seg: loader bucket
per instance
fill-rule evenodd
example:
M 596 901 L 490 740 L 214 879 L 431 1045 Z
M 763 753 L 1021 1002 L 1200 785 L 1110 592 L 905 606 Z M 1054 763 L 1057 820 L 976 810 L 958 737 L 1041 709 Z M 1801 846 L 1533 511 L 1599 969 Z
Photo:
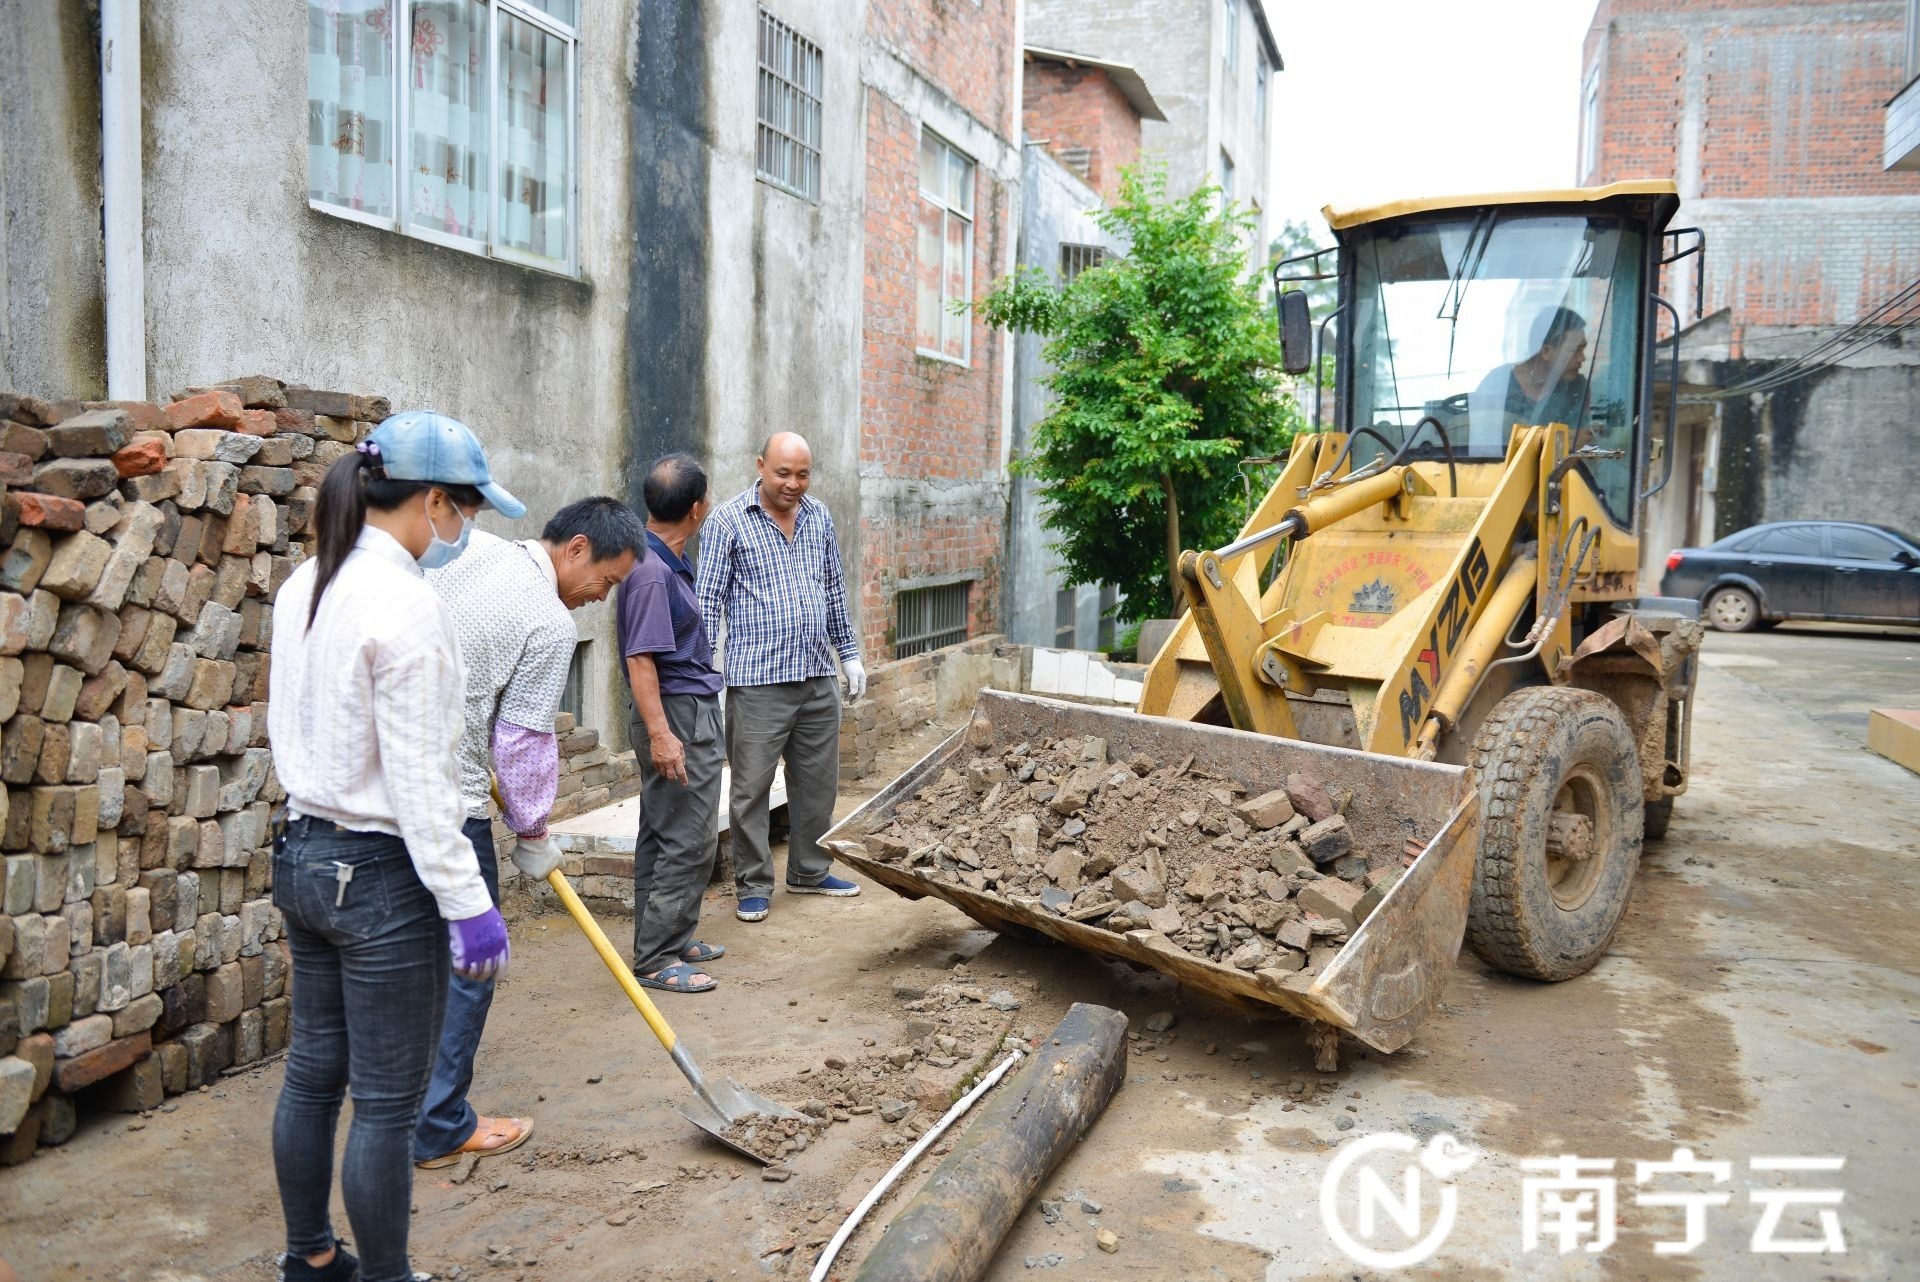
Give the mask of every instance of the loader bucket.
M 1119 933 L 1059 916 L 1034 898 L 970 889 L 870 855 L 860 839 L 887 826 L 896 807 L 939 777 L 952 759 L 970 754 L 963 728 L 831 829 L 821 842 L 856 870 L 906 898 L 938 897 L 989 928 L 1015 935 L 1033 932 L 1105 957 L 1152 967 L 1228 1005 L 1255 1011 L 1278 1009 L 1338 1027 L 1384 1053 L 1402 1048 L 1441 996 L 1463 939 L 1478 841 L 1478 799 L 1469 770 L 1030 696 L 985 691 L 971 716 L 991 724 L 991 743 L 1004 747 L 1049 737 L 1096 735 L 1106 739 L 1114 760 L 1143 752 L 1166 762 L 1192 754 L 1196 768 L 1239 782 L 1254 796 L 1278 786 L 1296 769 L 1319 776 L 1331 791 L 1352 793 L 1345 814 L 1358 842 L 1374 846 L 1412 840 L 1420 852 L 1397 884 L 1333 959 L 1317 972 L 1296 974 L 1278 982 L 1192 955 L 1155 931 Z

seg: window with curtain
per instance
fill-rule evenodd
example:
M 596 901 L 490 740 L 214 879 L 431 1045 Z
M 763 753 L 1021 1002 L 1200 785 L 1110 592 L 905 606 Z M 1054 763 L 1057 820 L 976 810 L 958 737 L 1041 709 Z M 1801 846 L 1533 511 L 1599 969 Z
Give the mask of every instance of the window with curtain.
M 570 274 L 578 270 L 574 203 L 576 0 L 309 0 L 309 201 L 314 207 L 454 247 Z
M 917 346 L 921 351 L 965 363 L 970 359 L 970 314 L 954 314 L 952 304 L 971 299 L 975 162 L 930 131 L 923 131 L 920 150 L 920 199 L 917 235 Z
M 1224 41 L 1223 52 L 1223 74 L 1228 79 L 1236 78 L 1239 44 L 1240 13 L 1238 0 L 1223 0 Z

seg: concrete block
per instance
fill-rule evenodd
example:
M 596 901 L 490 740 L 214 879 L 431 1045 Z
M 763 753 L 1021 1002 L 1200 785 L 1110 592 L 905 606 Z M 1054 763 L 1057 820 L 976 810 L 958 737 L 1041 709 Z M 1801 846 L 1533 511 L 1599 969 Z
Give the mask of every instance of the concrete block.
M 151 1028 L 158 1020 L 163 1004 L 160 997 L 150 992 L 133 1000 L 127 1006 L 112 1014 L 113 1037 L 122 1038 Z
M 107 1045 L 112 1039 L 112 1020 L 107 1014 L 95 1014 L 72 1022 L 53 1032 L 56 1060 L 75 1057 Z M 55 1077 L 56 1084 L 60 1083 L 60 1069 L 56 1062 Z
M 51 919 L 37 913 L 10 918 L 13 924 L 13 945 L 4 965 L 0 967 L 0 979 L 25 980 L 49 974 L 49 932 Z M 66 955 L 62 952 L 57 969 L 66 966 Z
M 97 1010 L 104 1012 L 114 1012 L 123 1008 L 133 999 L 133 949 L 122 940 L 103 949 L 103 969 Z
M 130 963 L 131 999 L 136 1000 L 154 991 L 154 952 L 152 944 L 130 945 Z
M 94 945 L 95 936 L 94 911 L 90 900 L 64 904 L 58 915 L 67 923 L 68 959 L 90 952 Z
M 52 557 L 53 538 L 43 529 L 23 528 L 0 559 L 0 589 L 19 594 L 31 593 L 38 585 Z
M 169 930 L 154 935 L 149 946 L 152 958 L 152 984 L 155 992 L 163 993 L 171 989 L 183 977 L 180 954 L 180 936 Z
M 130 945 L 137 946 L 150 944 L 153 937 L 150 912 L 150 892 L 144 888 L 132 887 L 125 890 L 125 939 Z
M 270 1055 L 285 1050 L 288 1044 L 290 1035 L 290 998 L 280 997 L 267 1000 L 261 1008 L 265 1023 L 264 1034 L 264 1052 Z
M 264 1054 L 265 1015 L 259 1008 L 243 1010 L 235 1021 L 234 1030 L 234 1065 L 244 1065 L 258 1061 Z
M 52 1034 L 44 1032 L 37 1032 L 22 1037 L 14 1052 L 16 1056 L 29 1063 L 35 1071 L 31 1094 L 36 1102 L 50 1086 L 55 1059 Z
M 25 1117 L 34 1100 L 33 1090 L 36 1073 L 32 1064 L 13 1055 L 0 1057 L 0 1133 L 13 1133 Z
M 198 1023 L 183 1031 L 177 1040 L 186 1047 L 188 1057 L 187 1090 L 194 1090 L 217 1079 L 220 1072 L 232 1064 L 232 1032 L 230 1026 L 212 1023 Z
M 151 1034 L 142 1030 L 126 1037 L 110 1040 L 99 1046 L 62 1061 L 56 1060 L 53 1085 L 60 1091 L 70 1094 L 124 1070 L 150 1054 L 152 1047 Z M 97 1020 L 107 1020 L 106 1016 L 93 1016 Z
M 1358 905 L 1365 892 L 1361 888 L 1335 878 L 1322 878 L 1309 883 L 1295 897 L 1305 912 L 1340 922 L 1349 932 L 1359 924 Z
M 71 958 L 68 969 L 73 981 L 72 1017 L 79 1018 L 94 1014 L 99 1008 L 106 953 L 101 949 Z
M 40 975 L 14 981 L 0 981 L 0 1015 L 10 1008 L 17 1033 L 23 1037 L 46 1028 L 51 1014 L 51 986 L 46 976 Z
M 1241 803 L 1234 808 L 1234 812 L 1253 828 L 1263 831 L 1281 825 L 1294 816 L 1294 809 L 1288 796 L 1284 789 L 1276 789 Z
M 166 1042 L 155 1047 L 154 1056 L 160 1066 L 162 1086 L 165 1093 L 171 1095 L 183 1094 L 187 1088 L 188 1053 L 185 1046 L 177 1042 Z

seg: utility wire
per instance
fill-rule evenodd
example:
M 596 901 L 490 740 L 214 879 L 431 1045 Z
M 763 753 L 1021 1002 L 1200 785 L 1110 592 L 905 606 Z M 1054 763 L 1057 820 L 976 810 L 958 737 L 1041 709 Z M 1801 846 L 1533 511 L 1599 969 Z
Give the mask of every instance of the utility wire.
M 1820 368 L 1836 364 L 1854 354 L 1920 322 L 1920 280 L 1915 280 L 1801 353 L 1732 386 L 1683 398 L 1690 403 L 1703 403 L 1766 392 L 1802 378 Z

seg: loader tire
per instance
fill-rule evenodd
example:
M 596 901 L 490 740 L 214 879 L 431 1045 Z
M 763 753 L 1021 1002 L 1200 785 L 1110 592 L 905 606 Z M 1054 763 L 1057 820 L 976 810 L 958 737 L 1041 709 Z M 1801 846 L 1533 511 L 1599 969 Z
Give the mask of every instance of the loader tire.
M 1500 700 L 1480 728 L 1471 751 L 1483 819 L 1466 939 L 1479 958 L 1507 973 L 1548 981 L 1566 980 L 1587 971 L 1607 952 L 1629 900 L 1643 841 L 1642 782 L 1634 736 L 1615 703 L 1592 691 L 1557 687 L 1526 687 Z

